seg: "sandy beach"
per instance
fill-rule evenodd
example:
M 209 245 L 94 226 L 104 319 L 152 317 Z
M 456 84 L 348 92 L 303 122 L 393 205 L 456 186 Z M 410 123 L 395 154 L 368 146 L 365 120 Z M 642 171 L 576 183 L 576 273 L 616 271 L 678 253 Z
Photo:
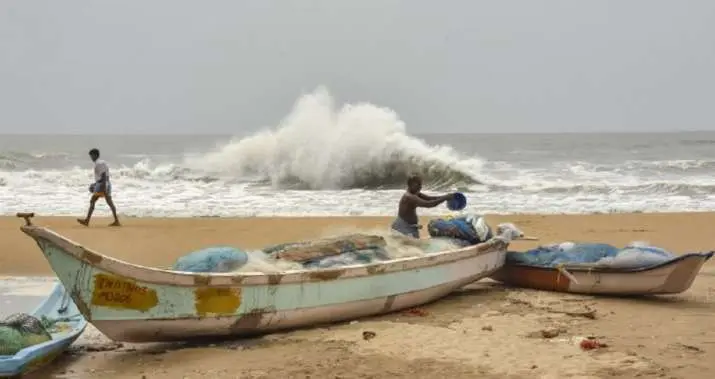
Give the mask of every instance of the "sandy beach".
M 113 345 L 90 327 L 68 356 L 33 377 L 89 378 L 102 376 L 108 378 L 374 378 L 403 377 L 426 378 L 557 378 L 646 377 L 691 378 L 710 377 L 715 370 L 715 362 L 706 358 L 715 352 L 715 330 L 711 325 L 715 308 L 715 263 L 708 262 L 689 291 L 680 295 L 631 299 L 568 295 L 507 288 L 489 280 L 477 282 L 438 302 L 420 308 L 420 312 L 404 312 L 339 324 L 207 346 L 167 345 Z M 89 229 L 78 225 L 72 217 L 38 217 L 33 220 L 102 253 L 134 263 L 160 267 L 170 266 L 178 256 L 209 245 L 228 244 L 246 249 L 340 233 L 344 231 L 385 229 L 392 220 L 384 217 L 266 218 L 123 218 L 123 228 L 108 228 L 109 218 L 96 218 Z M 711 231 L 715 221 L 715 213 L 686 213 L 632 214 L 487 216 L 489 223 L 513 222 L 527 234 L 540 237 L 538 242 L 513 242 L 512 249 L 527 249 L 542 243 L 570 241 L 605 242 L 620 246 L 633 241 L 643 241 L 681 253 L 715 249 L 715 238 Z M 10 216 L 0 218 L 0 276 L 53 276 L 50 269 L 33 241 L 19 231 L 21 220 Z M 574 343 L 582 336 L 595 336 L 609 347 L 584 352 Z M 596 310 L 596 319 L 568 315 L 587 308 Z M 363 340 L 363 331 L 375 332 L 375 338 Z

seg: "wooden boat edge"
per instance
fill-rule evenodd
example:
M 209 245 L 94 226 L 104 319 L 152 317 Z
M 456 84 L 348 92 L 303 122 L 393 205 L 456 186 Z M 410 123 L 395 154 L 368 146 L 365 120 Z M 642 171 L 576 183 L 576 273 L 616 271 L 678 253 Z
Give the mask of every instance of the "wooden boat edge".
M 508 246 L 508 242 L 495 238 L 483 243 L 459 249 L 429 254 L 428 256 L 400 258 L 386 262 L 379 262 L 342 267 L 278 272 L 274 273 L 202 273 L 184 272 L 144 266 L 123 261 L 94 251 L 47 228 L 33 225 L 23 225 L 21 230 L 36 241 L 44 253 L 43 243 L 48 242 L 54 245 L 80 265 L 88 265 L 115 275 L 130 278 L 140 282 L 162 285 L 199 286 L 271 285 L 329 281 L 341 278 L 352 278 L 377 275 L 400 271 L 426 268 L 490 253 L 505 252 Z

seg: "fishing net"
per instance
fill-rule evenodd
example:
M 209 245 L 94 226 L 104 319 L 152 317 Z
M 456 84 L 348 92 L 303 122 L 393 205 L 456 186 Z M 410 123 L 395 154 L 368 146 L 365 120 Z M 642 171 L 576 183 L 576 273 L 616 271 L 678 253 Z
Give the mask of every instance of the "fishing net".
M 282 244 L 264 248 L 263 252 L 277 259 L 282 259 L 297 262 L 308 262 L 331 256 L 336 256 L 348 253 L 354 253 L 358 262 L 367 262 L 369 257 L 363 254 L 371 255 L 375 254 L 387 258 L 385 251 L 386 242 L 384 237 L 376 235 L 360 234 L 351 234 L 342 236 L 302 242 Z
M 248 257 L 244 251 L 233 247 L 225 246 L 215 246 L 199 250 L 186 255 L 179 258 L 171 268 L 176 271 L 195 272 L 229 272 L 237 269 L 246 264 Z
M 50 319 L 44 316 L 40 319 L 25 313 L 17 313 L 10 316 L 0 322 L 0 355 L 14 355 L 19 351 L 27 347 L 48 341 L 52 339 L 48 329 L 54 325 L 60 319 L 54 320 Z
M 581 264 L 617 268 L 644 268 L 664 263 L 677 257 L 668 251 L 657 247 L 631 244 L 622 248 L 618 248 L 612 245 L 603 243 L 582 243 L 564 242 L 559 244 L 544 245 L 524 252 L 509 252 L 506 258 L 509 263 L 546 267 L 557 267 L 561 265 L 577 265 Z

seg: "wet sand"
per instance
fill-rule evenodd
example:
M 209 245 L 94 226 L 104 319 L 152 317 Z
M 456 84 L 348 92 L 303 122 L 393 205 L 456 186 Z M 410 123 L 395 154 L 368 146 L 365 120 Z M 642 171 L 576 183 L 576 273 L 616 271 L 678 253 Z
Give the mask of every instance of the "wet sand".
M 31 313 L 51 291 L 57 280 L 53 277 L 14 277 L 0 276 L 0 320 L 14 313 L 20 312 Z
M 568 378 L 634 377 L 705 378 L 715 373 L 715 361 L 708 359 L 715 351 L 715 328 L 711 327 L 715 311 L 715 263 L 709 261 L 689 291 L 681 295 L 640 298 L 610 298 L 559 294 L 507 288 L 488 280 L 475 283 L 438 302 L 421 307 L 418 312 L 403 312 L 340 324 L 271 335 L 261 338 L 193 346 L 177 344 L 116 345 L 90 327 L 73 348 L 73 352 L 33 377 L 86 378 L 102 376 L 108 378 L 271 378 L 374 378 L 403 377 L 426 378 Z M 208 245 L 227 244 L 248 248 L 333 234 L 346 230 L 387 228 L 391 219 L 375 217 L 325 218 L 169 219 L 125 218 L 123 228 L 108 228 L 109 219 L 97 219 L 90 228 L 81 227 L 71 218 L 39 217 L 34 220 L 95 250 L 134 263 L 166 267 L 183 254 Z M 634 241 L 645 241 L 680 253 L 715 249 L 715 213 L 683 213 L 675 214 L 628 214 L 568 216 L 550 215 L 487 216 L 490 224 L 512 221 L 527 234 L 541 237 L 539 242 L 514 242 L 512 249 L 526 249 L 541 243 L 570 241 L 605 242 L 621 245 Z M 36 245 L 19 231 L 20 219 L 0 218 L 0 275 L 53 275 Z M 595 336 L 609 346 L 605 348 L 584 352 L 576 345 L 582 336 Z M 595 319 L 579 316 L 595 309 Z M 374 332 L 374 338 L 364 340 L 364 331 Z

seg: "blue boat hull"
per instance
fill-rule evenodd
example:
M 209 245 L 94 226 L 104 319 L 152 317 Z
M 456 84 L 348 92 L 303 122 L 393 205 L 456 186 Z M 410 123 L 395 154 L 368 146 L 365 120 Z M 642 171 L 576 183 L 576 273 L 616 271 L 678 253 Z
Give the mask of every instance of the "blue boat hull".
M 25 348 L 12 356 L 0 356 L 0 377 L 14 377 L 26 374 L 48 364 L 61 354 L 79 337 L 86 327 L 87 322 L 81 314 L 72 300 L 67 294 L 64 287 L 61 283 L 56 283 L 51 293 L 31 314 L 39 319 L 43 316 L 53 319 L 68 319 L 58 322 L 50 331 L 52 340 Z

